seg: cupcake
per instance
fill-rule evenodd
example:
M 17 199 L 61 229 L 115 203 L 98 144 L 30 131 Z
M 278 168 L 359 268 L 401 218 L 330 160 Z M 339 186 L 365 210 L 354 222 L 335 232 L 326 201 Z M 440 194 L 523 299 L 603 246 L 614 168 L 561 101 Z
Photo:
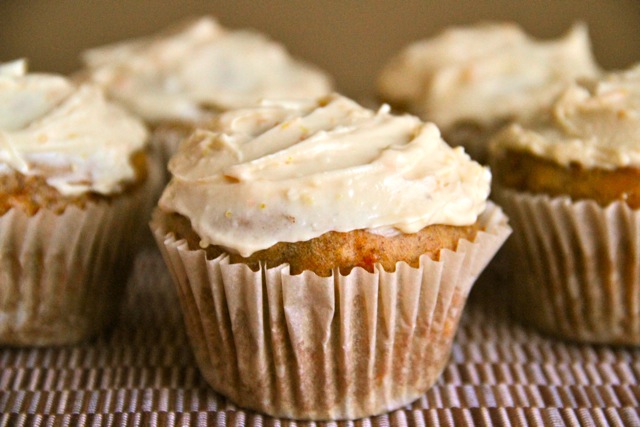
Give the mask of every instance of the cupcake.
M 145 189 L 147 178 L 145 147 L 148 134 L 143 124 L 122 109 L 106 101 L 101 90 L 91 85 L 77 86 L 60 76 L 27 72 L 24 60 L 0 65 L 0 299 L 0 345 L 41 345 L 74 343 L 95 334 L 112 320 L 121 294 L 131 256 L 131 240 L 144 223 L 143 212 L 149 203 Z
M 379 75 L 377 88 L 381 99 L 397 107 L 434 122 L 441 128 L 446 141 L 453 145 L 463 145 L 472 157 L 482 162 L 487 161 L 487 144 L 489 137 L 506 124 L 527 119 L 549 104 L 568 83 L 579 77 L 597 76 L 599 70 L 592 56 L 587 30 L 584 25 L 575 25 L 568 34 L 558 40 L 542 41 L 532 39 L 520 27 L 510 23 L 486 23 L 473 26 L 451 28 L 430 39 L 414 42 L 390 60 Z
M 628 71 L 610 74 L 598 80 L 581 81 L 571 85 L 557 98 L 548 111 L 525 125 L 514 124 L 499 133 L 491 143 L 492 166 L 495 174 L 496 196 L 513 222 L 514 233 L 512 254 L 514 311 L 522 320 L 546 333 L 573 340 L 599 343 L 640 344 L 640 244 L 639 237 L 640 222 L 640 66 Z
M 472 284 L 511 231 L 501 210 L 488 202 L 490 171 L 471 160 L 461 148 L 452 149 L 442 140 L 437 127 L 412 116 L 393 116 L 385 106 L 375 113 L 342 96 L 334 95 L 307 101 L 264 101 L 260 105 L 226 112 L 187 138 L 169 164 L 172 176 L 150 224 L 178 290 L 186 326 L 200 370 L 211 386 L 236 404 L 274 416 L 301 419 L 355 419 L 393 410 L 418 398 L 435 382 L 448 360 L 455 331 Z
M 154 130 L 151 144 L 156 150 L 164 167 L 182 139 L 186 137 L 197 124 L 207 120 L 215 113 L 253 104 L 263 98 L 283 98 L 290 99 L 315 97 L 329 93 L 332 89 L 331 79 L 321 71 L 292 57 L 283 46 L 254 31 L 225 29 L 210 17 L 204 17 L 179 24 L 150 37 L 87 50 L 82 57 L 85 67 L 81 78 L 90 80 L 104 87 L 109 96 L 146 121 Z

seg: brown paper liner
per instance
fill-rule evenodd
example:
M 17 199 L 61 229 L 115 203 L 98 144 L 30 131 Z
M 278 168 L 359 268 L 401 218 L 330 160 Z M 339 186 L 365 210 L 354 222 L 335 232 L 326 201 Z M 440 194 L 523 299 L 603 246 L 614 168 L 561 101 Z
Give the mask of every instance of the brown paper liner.
M 43 345 L 75 343 L 93 335 L 113 320 L 145 218 L 148 200 L 146 186 L 114 198 L 108 202 L 89 203 L 84 209 L 71 204 L 61 215 L 43 208 L 31 218 L 18 209 L 12 209 L 0 217 L 0 345 Z
M 514 314 L 525 322 L 546 333 L 573 340 L 598 343 L 640 344 L 640 211 L 634 211 L 623 202 L 615 202 L 605 208 L 590 200 L 574 202 L 569 198 L 527 194 L 505 189 L 497 189 L 496 198 L 511 218 L 515 234 L 510 242 L 513 284 L 510 288 L 513 296 Z
M 474 242 L 461 240 L 456 251 L 442 250 L 439 262 L 423 255 L 419 269 L 398 262 L 396 273 L 385 272 L 379 265 L 374 274 L 356 267 L 348 276 L 338 274 L 325 278 L 308 271 L 291 276 L 286 265 L 254 272 L 243 264 L 230 264 L 227 255 L 208 261 L 203 250 L 189 250 L 184 240 L 176 241 L 174 235 L 165 229 L 162 214 L 155 215 L 151 225 L 164 258 L 176 284 L 188 334 L 202 374 L 214 389 L 241 406 L 279 417 L 303 419 L 354 419 L 393 410 L 418 398 L 436 381 L 448 360 L 452 342 L 463 307 L 472 284 L 511 231 L 501 210 L 492 204 L 480 219 L 486 232 L 479 232 Z

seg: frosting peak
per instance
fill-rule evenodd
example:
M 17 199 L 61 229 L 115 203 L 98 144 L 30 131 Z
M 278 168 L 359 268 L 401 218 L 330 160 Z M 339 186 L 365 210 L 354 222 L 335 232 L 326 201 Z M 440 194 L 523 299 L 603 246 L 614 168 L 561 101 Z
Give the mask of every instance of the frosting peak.
M 130 156 L 144 147 L 148 133 L 140 121 L 130 116 L 123 110 L 107 102 L 99 88 L 91 85 L 76 86 L 63 77 L 45 74 L 27 74 L 25 61 L 17 61 L 0 66 L 0 174 L 18 172 L 23 174 L 44 176 L 49 184 L 59 190 L 62 194 L 73 195 L 89 191 L 106 194 L 119 191 L 124 183 L 135 180 L 135 171 L 130 163 Z
M 554 102 L 547 113 L 524 125 L 513 125 L 497 136 L 494 143 L 497 149 L 508 147 L 526 150 L 564 165 L 577 163 L 589 168 L 595 167 L 607 169 L 622 167 L 640 167 L 640 65 L 624 72 L 611 73 L 597 80 L 581 80 L 569 86 Z
M 293 59 L 281 45 L 256 32 L 244 30 L 228 31 L 211 18 L 203 17 L 150 37 L 89 50 L 83 56 L 91 79 L 106 88 L 107 92 L 146 120 L 153 121 L 172 119 L 191 120 L 200 119 L 207 108 L 226 110 L 254 104 L 263 98 L 296 98 L 315 97 L 331 92 L 331 81 L 326 75 L 314 67 Z
M 184 142 L 169 164 L 173 177 L 159 203 L 163 210 L 182 214 L 190 219 L 192 226 L 206 244 L 216 244 L 245 256 L 279 242 L 291 242 L 308 240 L 330 231 L 346 232 L 358 229 L 412 233 L 432 224 L 467 225 L 474 223 L 484 209 L 489 190 L 490 172 L 472 160 L 460 148 L 452 149 L 442 139 L 436 125 L 422 123 L 416 116 L 392 116 L 386 106 L 376 112 L 365 109 L 347 98 L 333 95 L 317 100 L 282 102 L 270 101 L 254 107 L 227 112 L 216 118 L 210 130 L 200 129 Z
M 378 89 L 382 96 L 389 101 L 406 105 L 413 112 L 446 128 L 462 121 L 471 121 L 487 125 L 505 120 L 530 116 L 550 102 L 566 84 L 578 77 L 590 77 L 598 74 L 598 68 L 592 56 L 587 29 L 585 25 L 574 25 L 567 35 L 557 40 L 539 41 L 531 38 L 516 25 L 507 23 L 496 23 L 448 29 L 432 39 L 415 42 L 390 61 L 383 70 L 378 81 Z

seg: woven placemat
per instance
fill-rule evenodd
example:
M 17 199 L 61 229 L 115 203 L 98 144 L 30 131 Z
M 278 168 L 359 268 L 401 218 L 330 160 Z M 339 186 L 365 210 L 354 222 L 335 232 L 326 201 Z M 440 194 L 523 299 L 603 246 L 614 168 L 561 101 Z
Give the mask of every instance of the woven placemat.
M 451 361 L 434 387 L 413 404 L 388 414 L 352 422 L 311 423 L 280 420 L 240 409 L 210 389 L 199 374 L 184 331 L 177 298 L 162 259 L 157 250 L 149 248 L 138 255 L 121 316 L 112 329 L 90 342 L 75 346 L 35 349 L 0 348 L 0 426 L 187 425 L 274 426 L 325 425 L 355 426 L 432 425 L 508 426 L 589 425 L 640 426 L 640 349 L 570 344 L 544 337 L 513 322 L 508 316 L 497 274 L 490 272 L 481 279 L 472 293 L 453 347 Z

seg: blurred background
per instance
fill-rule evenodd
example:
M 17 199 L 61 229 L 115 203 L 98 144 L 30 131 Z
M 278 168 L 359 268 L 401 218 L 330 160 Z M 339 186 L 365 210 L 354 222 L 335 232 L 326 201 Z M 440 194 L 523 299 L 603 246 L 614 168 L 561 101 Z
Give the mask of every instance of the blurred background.
M 620 69 L 640 61 L 640 0 L 537 0 L 533 1 L 495 0 L 401 0 L 341 0 L 326 1 L 308 0 L 255 0 L 217 1 L 127 0 L 109 1 L 87 0 L 0 0 L 0 62 L 22 57 L 29 58 L 31 70 L 70 73 L 79 67 L 78 53 L 87 48 L 155 32 L 179 20 L 204 14 L 215 16 L 225 26 L 232 28 L 250 27 L 261 31 L 286 45 L 293 54 L 321 67 L 333 75 L 340 91 L 355 98 L 363 98 L 371 94 L 375 77 L 386 60 L 409 42 L 434 35 L 446 26 L 468 24 L 480 21 L 516 21 L 532 35 L 541 38 L 557 37 L 565 32 L 573 22 L 580 20 L 588 24 L 596 58 L 605 69 Z

